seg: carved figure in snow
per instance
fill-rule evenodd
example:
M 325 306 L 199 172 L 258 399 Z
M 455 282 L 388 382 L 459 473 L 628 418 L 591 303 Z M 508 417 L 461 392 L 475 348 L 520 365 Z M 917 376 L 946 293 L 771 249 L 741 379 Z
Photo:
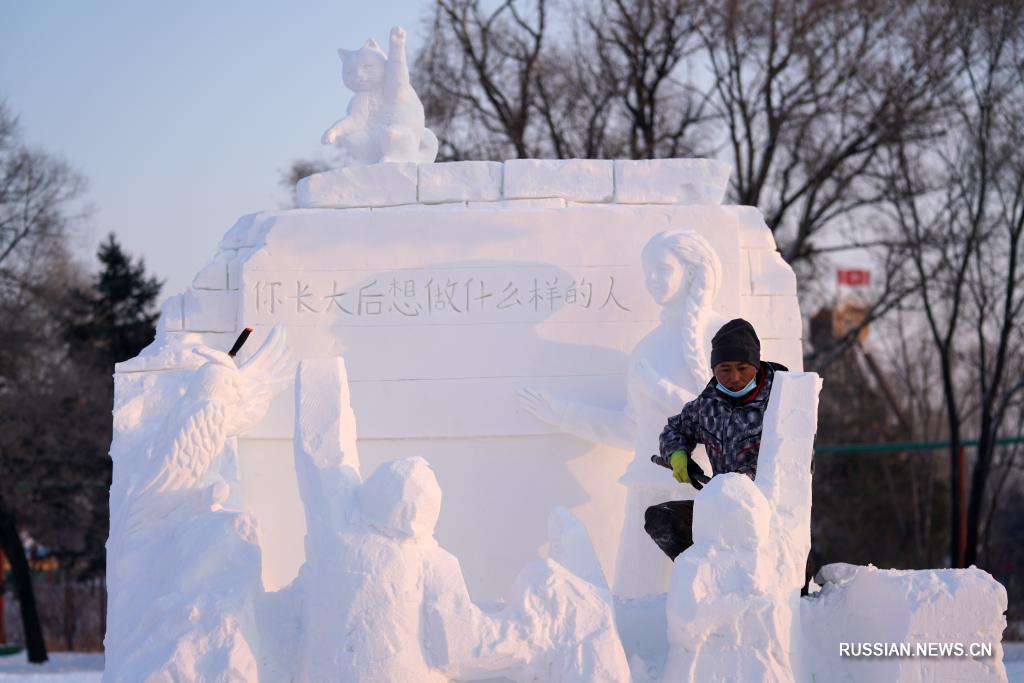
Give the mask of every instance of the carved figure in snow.
M 449 681 L 502 675 L 517 681 L 545 680 L 554 683 L 624 683 L 629 680 L 628 666 L 615 626 L 611 596 L 584 526 L 566 509 L 555 510 L 549 528 L 549 559 L 532 561 L 520 574 L 505 610 L 486 614 L 471 601 L 457 558 L 439 546 L 432 536 L 440 513 L 441 491 L 433 472 L 423 458 L 411 458 L 383 463 L 364 484 L 361 480 L 356 441 L 356 421 L 350 405 L 347 372 L 342 358 L 302 360 L 296 374 L 295 462 L 307 523 L 306 560 L 297 583 L 300 591 L 316 599 L 301 600 L 301 622 L 293 630 L 305 636 L 287 652 L 299 651 L 298 668 L 288 674 L 298 681 Z
M 432 535 L 440 512 L 441 492 L 433 472 L 422 457 L 386 462 L 356 491 L 352 523 L 335 535 L 331 545 L 307 560 L 303 573 L 307 593 L 316 597 L 306 607 L 302 663 L 297 678 L 301 681 L 416 681 L 441 683 L 458 674 L 469 673 L 459 667 L 475 658 L 481 643 L 500 639 L 496 621 L 483 614 L 470 600 L 457 559 L 438 545 Z
M 775 681 L 782 683 L 795 681 L 789 654 L 792 641 L 792 613 L 779 580 L 778 566 L 771 560 L 769 528 L 773 517 L 771 504 L 757 485 L 743 474 L 725 473 L 713 478 L 697 495 L 693 528 L 694 544 L 679 556 L 675 562 L 666 608 L 668 623 L 669 656 L 661 680 L 665 683 L 680 681 Z
M 142 530 L 165 521 L 171 516 L 180 519 L 204 510 L 219 509 L 229 491 L 215 464 L 229 437 L 245 432 L 263 417 L 272 398 L 284 388 L 290 378 L 287 360 L 289 354 L 283 328 L 275 327 L 261 347 L 245 362 L 239 365 L 225 353 L 208 347 L 195 349 L 195 353 L 208 360 L 196 372 L 183 395 L 173 406 L 129 484 L 124 506 L 111 525 L 118 539 L 123 541 Z
M 230 491 L 220 471 L 226 455 L 237 450 L 236 438 L 262 418 L 271 400 L 290 379 L 287 342 L 282 328 L 275 328 L 261 347 L 240 366 L 227 354 L 201 345 L 192 350 L 207 361 L 192 373 L 184 393 L 173 401 L 138 455 L 124 484 L 116 483 L 111 495 L 112 521 L 108 552 L 110 591 L 104 682 L 182 680 L 225 681 L 257 679 L 256 625 L 253 601 L 260 592 L 261 559 L 255 519 L 248 513 L 222 509 Z M 119 460 L 133 454 L 117 453 Z
M 617 410 L 573 401 L 543 389 L 528 387 L 518 393 L 524 407 L 540 419 L 564 431 L 589 440 L 634 450 L 634 457 L 620 481 L 628 487 L 622 536 L 619 546 L 613 593 L 621 597 L 639 597 L 666 591 L 672 565 L 643 530 L 645 509 L 668 499 L 687 499 L 695 491 L 676 482 L 668 471 L 651 463 L 650 455 L 658 452 L 658 437 L 667 420 L 704 389 L 710 364 L 710 338 L 725 320 L 712 309 L 722 281 L 722 264 L 709 243 L 694 231 L 665 231 L 652 237 L 641 252 L 646 286 L 654 301 L 662 307 L 661 323 L 638 343 L 629 356 L 627 374 L 627 394 L 624 408 Z M 702 448 L 695 453 L 696 459 L 707 462 Z
M 567 510 L 558 511 L 551 524 L 552 558 L 534 560 L 520 573 L 505 609 L 493 614 L 485 613 L 471 601 L 457 558 L 439 546 L 433 536 L 440 509 L 441 491 L 427 461 L 417 457 L 383 463 L 356 491 L 351 523 L 334 537 L 333 549 L 308 559 L 302 575 L 308 600 L 302 630 L 305 635 L 299 681 L 408 681 L 444 683 L 452 679 L 469 680 L 502 676 L 518 681 L 544 680 L 553 683 L 624 683 L 630 679 L 628 665 L 615 627 L 612 600 L 583 527 Z
M 343 64 L 343 83 L 355 93 L 348 105 L 346 116 L 327 129 L 322 138 L 323 145 L 335 145 L 348 155 L 347 165 L 363 165 L 381 162 L 410 162 L 429 163 L 434 161 L 438 148 L 437 138 L 426 126 L 423 106 L 410 83 L 405 51 L 406 33 L 402 27 L 393 27 L 390 34 L 389 52 L 386 56 L 372 37 L 359 50 L 338 50 Z

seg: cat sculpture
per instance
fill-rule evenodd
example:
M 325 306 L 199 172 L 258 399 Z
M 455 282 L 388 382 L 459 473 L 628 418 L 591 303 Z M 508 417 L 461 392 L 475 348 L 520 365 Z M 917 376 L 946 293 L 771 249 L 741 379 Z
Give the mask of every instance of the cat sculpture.
M 348 105 L 346 116 L 334 124 L 323 134 L 322 143 L 340 148 L 346 157 L 345 165 L 355 166 L 384 162 L 433 162 L 438 152 L 438 139 L 425 125 L 424 107 L 410 84 L 405 48 L 406 32 L 402 27 L 393 27 L 390 33 L 389 52 L 387 56 L 372 37 L 358 50 L 338 50 L 343 66 L 343 83 L 355 93 Z

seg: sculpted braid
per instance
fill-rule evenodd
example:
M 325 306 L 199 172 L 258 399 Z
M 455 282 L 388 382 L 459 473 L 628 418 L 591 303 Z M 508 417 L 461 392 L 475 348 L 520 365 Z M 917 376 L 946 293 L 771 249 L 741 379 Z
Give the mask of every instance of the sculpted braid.
M 651 239 L 645 247 L 645 251 L 660 248 L 675 256 L 684 270 L 684 284 L 670 306 L 675 305 L 681 310 L 684 329 L 682 354 L 686 362 L 690 383 L 686 388 L 698 394 L 707 382 L 707 370 L 710 364 L 710 355 L 705 343 L 706 329 L 711 308 L 721 286 L 722 274 L 721 262 L 708 241 L 693 231 L 664 231 Z

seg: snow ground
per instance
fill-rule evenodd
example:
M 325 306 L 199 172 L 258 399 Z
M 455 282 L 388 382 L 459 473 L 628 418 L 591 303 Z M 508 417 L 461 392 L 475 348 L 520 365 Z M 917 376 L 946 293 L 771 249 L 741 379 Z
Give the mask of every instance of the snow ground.
M 30 681 L 34 683 L 100 683 L 104 664 L 104 657 L 102 653 L 53 652 L 49 654 L 50 660 L 42 665 L 33 665 L 28 663 L 24 652 L 14 655 L 0 657 L 0 683 L 6 683 L 18 681 Z
M 39 667 L 28 664 L 24 653 L 0 658 L 0 683 L 23 681 L 34 683 L 100 683 L 103 666 L 103 655 L 98 653 L 58 653 L 50 653 L 50 661 Z M 1003 642 L 1004 661 L 1010 683 L 1024 683 L 1024 642 Z
M 1010 683 L 1024 683 L 1024 641 L 1017 642 L 1003 642 L 1004 656 L 1004 664 L 1006 668 L 1008 679 Z

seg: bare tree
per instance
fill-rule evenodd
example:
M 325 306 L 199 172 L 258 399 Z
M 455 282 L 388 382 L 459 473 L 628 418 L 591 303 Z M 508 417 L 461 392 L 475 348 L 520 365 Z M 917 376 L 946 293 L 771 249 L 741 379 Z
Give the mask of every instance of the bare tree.
M 998 437 L 1010 410 L 1024 388 L 1024 370 L 1017 350 L 1024 341 L 1024 276 L 1020 265 L 1024 254 L 1024 131 L 1021 113 L 1024 103 L 1024 9 L 1014 2 L 988 2 L 961 8 L 955 18 L 959 38 L 954 44 L 958 61 L 956 115 L 940 145 L 923 146 L 904 139 L 891 157 L 893 173 L 885 187 L 895 220 L 903 236 L 909 267 L 928 333 L 936 349 L 950 443 L 951 518 L 954 526 L 949 553 L 958 567 L 975 563 Z M 967 511 L 961 510 L 958 492 L 964 483 L 959 462 L 965 428 L 977 428 L 978 444 L 971 473 Z M 959 520 L 966 523 L 965 547 L 960 553 Z
M 946 535 L 943 515 L 947 496 L 939 464 L 933 451 L 892 449 L 883 451 L 844 453 L 823 453 L 816 459 L 814 477 L 814 509 L 812 517 L 812 545 L 816 565 L 834 562 L 872 563 L 899 568 L 928 568 L 941 561 L 941 547 Z M 891 391 L 897 378 L 900 386 L 927 387 L 931 379 L 916 373 L 914 364 L 902 376 L 882 370 L 876 374 L 871 357 L 859 342 L 846 347 L 829 367 L 827 390 L 822 392 L 819 407 L 817 440 L 827 444 L 869 444 L 903 442 L 926 438 L 930 417 L 941 411 L 941 406 L 918 406 L 919 392 Z M 812 318 L 810 329 L 814 345 L 833 346 L 827 338 L 834 334 L 831 311 L 826 308 Z M 893 339 L 891 334 L 884 340 L 916 345 L 916 338 Z M 922 351 L 915 346 L 913 354 Z
M 0 440 L 0 544 L 9 559 L 21 613 L 29 660 L 38 663 L 47 659 L 21 536 L 35 503 L 35 483 L 61 467 L 53 441 L 46 438 L 56 430 L 39 431 L 42 424 L 60 424 L 59 404 L 42 400 L 41 395 L 55 396 L 54 390 L 68 388 L 70 383 L 58 380 L 63 341 L 57 313 L 65 284 L 75 284 L 64 247 L 65 235 L 76 201 L 83 189 L 83 180 L 64 163 L 45 153 L 25 147 L 18 136 L 17 121 L 0 102 L 0 326 L 4 331 L 4 342 L 0 347 L 0 411 L 4 422 Z M 63 277 L 47 277 L 58 271 Z
M 549 18 L 549 9 L 546 0 L 521 1 L 505 0 L 492 7 L 478 0 L 437 0 L 430 40 L 416 61 L 416 83 L 431 123 L 440 124 L 443 158 L 464 158 L 469 152 L 481 158 L 496 158 L 538 156 L 537 128 L 531 118 L 535 103 Z
M 731 1 L 707 4 L 706 19 L 700 26 L 715 85 L 715 105 L 725 128 L 726 145 L 734 167 L 735 201 L 761 207 L 781 244 L 782 255 L 790 263 L 815 255 L 815 239 L 832 221 L 879 202 L 878 193 L 861 179 L 871 174 L 880 151 L 902 139 L 926 139 L 934 135 L 948 79 L 948 27 L 942 12 L 927 9 L 925 3 L 877 1 L 787 0 Z
M 687 156 L 711 152 L 711 146 L 698 136 L 700 124 L 706 121 L 707 94 L 695 84 L 693 70 L 699 49 L 697 4 L 686 0 L 610 0 L 586 17 L 587 38 L 576 41 L 577 59 L 597 62 L 618 116 L 617 127 L 622 130 L 627 142 L 624 150 L 608 150 L 607 156 L 623 156 L 636 159 Z M 577 83 L 575 90 L 584 89 L 587 83 Z
M 431 22 L 431 40 L 417 58 L 415 75 L 430 123 L 440 131 L 443 158 L 574 157 L 599 158 L 617 157 L 646 158 L 687 155 L 712 148 L 694 133 L 705 118 L 706 95 L 693 85 L 692 71 L 686 68 L 699 48 L 694 4 L 683 0 L 613 0 L 555 11 L 547 0 L 507 1 L 492 5 L 475 0 L 438 0 Z
M 7 110 L 6 105 L 0 101 L 0 279 L 8 293 L 29 275 L 27 270 L 62 246 L 62 236 L 67 223 L 69 205 L 83 193 L 84 181 L 62 161 L 44 153 L 23 146 L 17 134 L 17 121 Z

